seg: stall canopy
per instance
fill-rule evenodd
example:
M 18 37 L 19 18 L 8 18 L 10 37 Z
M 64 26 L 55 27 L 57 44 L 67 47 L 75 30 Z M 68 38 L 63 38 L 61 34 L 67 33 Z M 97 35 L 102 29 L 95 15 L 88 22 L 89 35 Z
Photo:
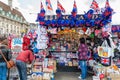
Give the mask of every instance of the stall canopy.
M 110 7 L 109 2 L 108 0 L 106 0 L 106 1 L 105 5 L 104 10 L 100 10 L 100 9 L 97 2 L 94 0 L 93 1 L 91 5 L 89 10 L 83 14 L 82 15 L 82 16 L 77 14 L 77 6 L 75 0 L 73 6 L 73 11 L 72 9 L 71 15 L 63 15 L 63 11 L 65 11 L 61 4 L 60 3 L 59 1 L 57 4 L 56 15 L 54 16 L 49 16 L 49 19 L 45 14 L 46 12 L 44 8 L 41 9 L 40 13 L 38 13 L 37 20 L 35 21 L 39 22 L 40 25 L 50 27 L 48 26 L 53 27 L 58 27 L 56 28 L 64 26 L 69 27 L 84 27 L 82 26 L 89 27 L 94 27 L 94 26 L 98 27 L 102 27 L 112 22 L 113 9 Z M 94 17 L 96 15 L 99 17 Z

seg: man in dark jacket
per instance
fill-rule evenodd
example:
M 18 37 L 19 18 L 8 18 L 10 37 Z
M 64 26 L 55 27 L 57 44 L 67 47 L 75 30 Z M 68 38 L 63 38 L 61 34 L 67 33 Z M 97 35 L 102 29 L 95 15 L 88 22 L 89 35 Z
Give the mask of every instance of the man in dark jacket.
M 8 48 L 7 44 L 6 46 L 7 42 L 6 38 L 2 37 L 0 37 L 0 50 L 8 61 L 12 58 L 12 55 L 10 49 L 8 49 Z M 0 80 L 7 80 L 7 69 L 8 71 L 6 63 L 2 55 L 1 54 L 0 52 Z

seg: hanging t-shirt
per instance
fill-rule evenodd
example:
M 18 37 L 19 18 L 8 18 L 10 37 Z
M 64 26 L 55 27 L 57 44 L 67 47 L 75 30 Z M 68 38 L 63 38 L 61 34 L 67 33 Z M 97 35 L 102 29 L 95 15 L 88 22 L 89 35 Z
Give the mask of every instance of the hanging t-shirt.
M 22 49 L 24 50 L 28 50 L 28 46 L 30 45 L 30 39 L 26 36 L 24 36 L 23 39 L 23 45 Z

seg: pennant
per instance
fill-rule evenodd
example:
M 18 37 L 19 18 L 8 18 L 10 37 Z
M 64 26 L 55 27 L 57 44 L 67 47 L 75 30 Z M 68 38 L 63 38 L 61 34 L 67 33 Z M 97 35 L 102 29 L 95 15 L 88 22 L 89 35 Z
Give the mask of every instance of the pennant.
M 46 5 L 48 10 L 53 10 L 50 0 L 46 0 Z
M 59 1 L 57 1 L 57 8 L 63 12 L 64 14 L 65 12 L 65 10 Z

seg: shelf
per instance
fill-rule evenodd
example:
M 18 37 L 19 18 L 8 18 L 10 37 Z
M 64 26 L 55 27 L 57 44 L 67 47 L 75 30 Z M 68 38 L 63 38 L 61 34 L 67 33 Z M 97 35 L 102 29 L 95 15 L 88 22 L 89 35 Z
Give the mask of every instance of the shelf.
M 40 62 L 35 62 L 34 65 L 44 65 Z
M 48 51 L 51 52 L 77 52 L 75 51 Z

